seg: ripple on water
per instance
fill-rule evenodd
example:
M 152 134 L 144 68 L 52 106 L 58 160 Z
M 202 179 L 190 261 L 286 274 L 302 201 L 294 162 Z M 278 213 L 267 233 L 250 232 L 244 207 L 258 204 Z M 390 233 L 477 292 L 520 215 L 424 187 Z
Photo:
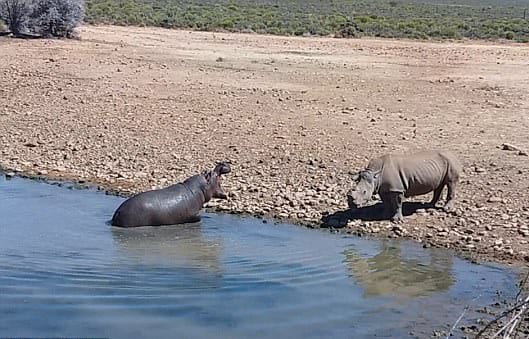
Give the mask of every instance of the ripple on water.
M 107 223 L 115 209 L 124 199 L 90 191 L 72 190 L 16 178 L 9 181 L 0 179 L 0 318 L 0 336 L 72 336 L 173 338 L 177 334 L 182 337 L 274 338 L 279 337 L 297 338 L 406 337 L 410 330 L 425 332 L 453 323 L 464 307 L 480 294 L 479 303 L 492 302 L 496 288 L 515 293 L 514 273 L 499 267 L 471 265 L 441 250 L 427 250 L 406 242 L 372 241 L 323 233 L 286 225 L 263 224 L 259 220 L 204 213 L 202 223 L 167 227 L 146 227 L 126 230 L 110 227 Z M 468 311 L 467 318 L 481 316 Z

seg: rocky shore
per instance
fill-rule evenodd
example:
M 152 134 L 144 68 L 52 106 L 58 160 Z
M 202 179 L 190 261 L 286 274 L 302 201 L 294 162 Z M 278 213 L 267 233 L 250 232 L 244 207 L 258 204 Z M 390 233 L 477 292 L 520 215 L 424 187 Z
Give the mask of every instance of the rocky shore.
M 529 85 L 522 74 L 529 74 L 529 46 L 512 44 L 434 43 L 400 41 L 295 38 L 114 27 L 84 27 L 80 41 L 20 41 L 0 37 L 5 62 L 0 65 L 0 167 L 10 172 L 91 183 L 124 195 L 171 184 L 212 166 L 215 161 L 229 161 L 233 169 L 222 182 L 231 199 L 209 202 L 208 209 L 251 215 L 364 236 L 410 238 L 429 246 L 451 248 L 470 258 L 526 265 L 529 261 L 529 164 L 527 136 L 529 129 Z M 408 201 L 403 225 L 377 219 L 376 206 L 360 211 L 348 211 L 345 193 L 351 186 L 351 174 L 365 166 L 370 158 L 388 152 L 406 152 L 421 148 L 445 148 L 455 151 L 465 168 L 457 193 L 457 208 L 454 213 L 422 208 L 418 203 L 430 200 L 430 195 Z

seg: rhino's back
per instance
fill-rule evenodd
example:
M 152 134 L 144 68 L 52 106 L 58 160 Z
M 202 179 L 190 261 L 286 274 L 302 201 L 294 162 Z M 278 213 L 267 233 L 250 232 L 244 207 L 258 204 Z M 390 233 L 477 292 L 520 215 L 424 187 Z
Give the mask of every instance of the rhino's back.
M 422 195 L 431 192 L 446 182 L 453 172 L 458 174 L 460 170 L 460 165 L 455 156 L 451 152 L 445 151 L 431 151 L 422 151 L 407 155 L 385 155 L 377 162 L 382 164 L 383 170 L 380 187 L 380 192 L 401 192 L 408 196 Z

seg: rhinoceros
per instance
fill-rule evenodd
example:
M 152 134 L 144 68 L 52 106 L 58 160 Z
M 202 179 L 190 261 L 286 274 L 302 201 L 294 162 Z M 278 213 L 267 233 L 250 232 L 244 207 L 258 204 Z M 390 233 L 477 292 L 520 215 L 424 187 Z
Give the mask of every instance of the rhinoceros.
M 398 222 L 403 220 L 402 211 L 402 203 L 405 197 L 423 195 L 433 191 L 433 197 L 429 204 L 434 207 L 439 200 L 444 187 L 448 186 L 447 199 L 443 209 L 450 211 L 454 209 L 455 190 L 462 170 L 462 165 L 451 151 L 425 150 L 415 153 L 406 155 L 400 154 L 387 154 L 371 160 L 366 168 L 353 176 L 356 186 L 347 192 L 348 203 L 350 208 L 357 208 L 366 204 L 374 194 L 378 193 L 392 221 Z

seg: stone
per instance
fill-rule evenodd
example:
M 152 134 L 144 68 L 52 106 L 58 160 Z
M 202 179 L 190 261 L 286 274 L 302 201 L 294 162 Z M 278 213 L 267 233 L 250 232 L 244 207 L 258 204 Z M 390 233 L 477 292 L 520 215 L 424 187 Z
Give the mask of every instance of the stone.
M 490 203 L 495 203 L 502 202 L 502 198 L 494 196 L 490 197 L 488 197 L 490 198 L 486 201 Z
M 520 148 L 512 144 L 508 143 L 503 143 L 502 146 L 502 150 L 513 151 L 520 151 Z

